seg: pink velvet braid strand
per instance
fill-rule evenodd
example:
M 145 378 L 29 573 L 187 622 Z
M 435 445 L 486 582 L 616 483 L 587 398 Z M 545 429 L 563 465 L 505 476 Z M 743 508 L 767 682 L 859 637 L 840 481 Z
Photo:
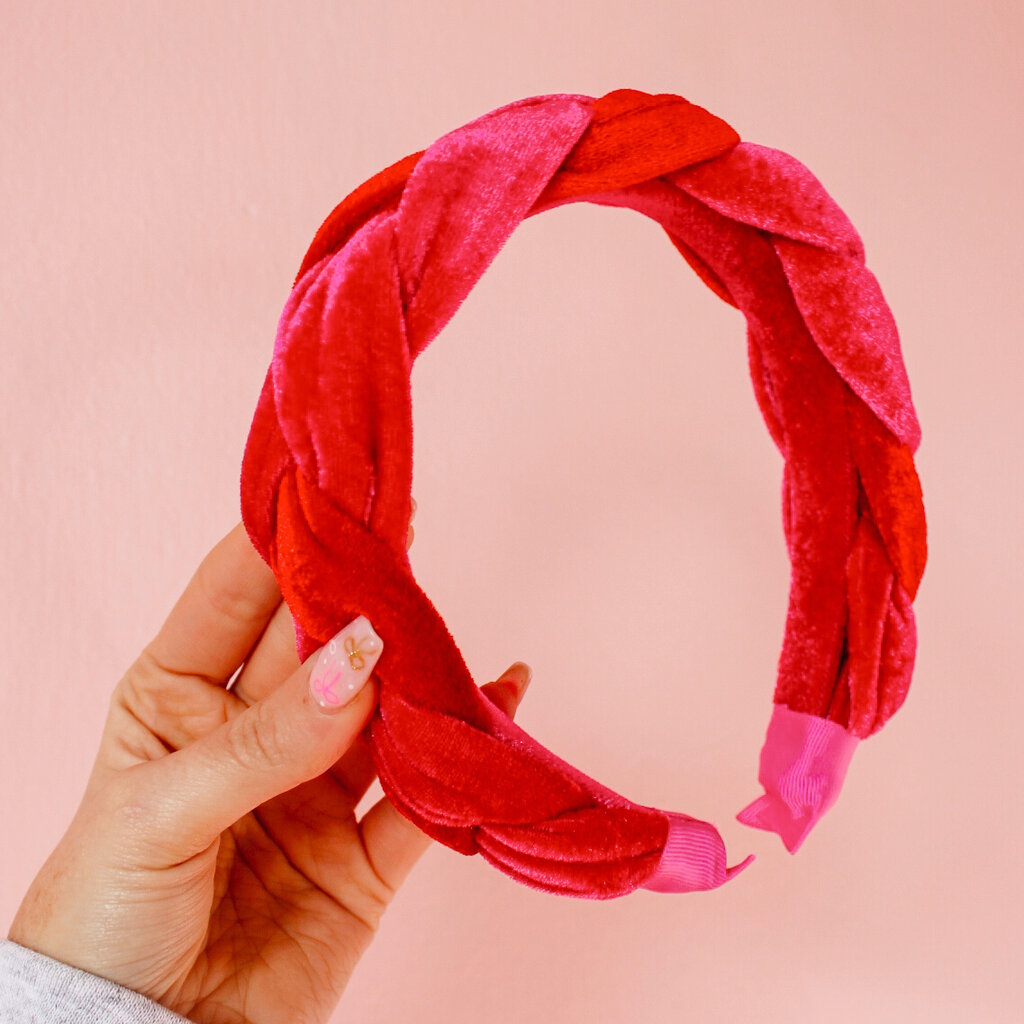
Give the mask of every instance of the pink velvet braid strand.
M 783 459 L 783 525 L 792 564 L 790 599 L 772 713 L 759 776 L 767 794 L 740 813 L 744 823 L 775 830 L 792 851 L 836 798 L 857 740 L 877 730 L 900 705 L 909 685 L 916 640 L 906 566 L 916 557 L 903 540 L 916 522 L 889 519 L 887 487 L 906 480 L 906 462 L 886 462 L 891 451 L 915 449 L 921 439 L 892 318 L 850 222 L 805 166 L 782 152 L 737 141 L 727 125 L 681 98 L 621 90 L 596 100 L 579 94 L 532 97 L 489 112 L 387 170 L 387 186 L 351 205 L 351 222 L 324 222 L 286 305 L 242 466 L 243 520 L 254 544 L 274 570 L 295 620 L 298 652 L 304 658 L 353 617 L 364 613 L 386 642 L 377 670 L 381 700 L 371 724 L 371 746 L 382 785 L 399 810 L 428 834 L 465 855 L 478 853 L 518 882 L 553 893 L 608 899 L 637 889 L 682 893 L 717 887 L 746 867 L 750 858 L 728 869 L 721 837 L 710 823 L 632 803 L 558 758 L 482 698 L 443 619 L 414 579 L 405 548 L 412 470 L 411 369 L 524 218 L 570 201 L 631 208 L 655 220 L 713 291 L 745 315 L 754 395 Z M 591 140 L 612 139 L 603 153 L 639 154 L 649 170 L 612 187 L 579 155 Z M 657 154 L 681 149 L 673 118 L 725 143 L 660 167 Z M 579 180 L 600 180 L 600 188 L 565 195 L 552 187 L 571 164 Z

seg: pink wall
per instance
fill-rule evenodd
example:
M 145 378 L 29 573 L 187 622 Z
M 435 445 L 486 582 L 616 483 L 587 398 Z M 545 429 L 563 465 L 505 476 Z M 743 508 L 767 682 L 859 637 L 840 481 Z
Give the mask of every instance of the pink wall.
M 288 288 L 312 234 L 334 204 L 376 171 L 484 112 L 533 93 L 677 92 L 725 117 L 746 139 L 790 151 L 814 171 L 856 223 L 897 320 L 924 439 L 917 456 L 929 522 L 930 558 L 916 606 L 920 644 L 912 694 L 897 718 L 858 751 L 842 799 L 795 858 L 773 836 L 743 828 L 731 816 L 753 795 L 786 608 L 789 573 L 778 506 L 781 463 L 753 401 L 741 318 L 705 290 L 653 223 L 634 213 L 577 204 L 525 222 L 414 372 L 417 518 L 412 565 L 481 680 L 522 657 L 536 672 L 519 720 L 542 742 L 630 798 L 715 821 L 734 856 L 759 855 L 743 878 L 714 893 L 675 897 L 643 892 L 607 904 L 561 899 L 522 888 L 481 861 L 433 847 L 398 896 L 337 1017 L 367 1022 L 587 1021 L 944 1022 L 1016 1020 L 1023 895 L 1019 879 L 1022 689 L 1019 679 L 1022 383 L 1019 3 L 751 2 L 314 3 L 4 4 L 0 18 L 0 306 L 4 317 L 0 387 L 0 622 L 3 626 L 0 684 L 0 916 L 5 924 L 77 805 L 115 681 L 154 632 L 203 555 L 237 518 L 240 457 Z

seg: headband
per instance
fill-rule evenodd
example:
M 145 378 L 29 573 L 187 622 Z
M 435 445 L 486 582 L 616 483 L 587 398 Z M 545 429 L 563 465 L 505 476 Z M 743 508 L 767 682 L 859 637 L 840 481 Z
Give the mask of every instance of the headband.
M 365 614 L 385 643 L 375 670 L 380 696 L 368 733 L 382 788 L 398 809 L 428 835 L 462 854 L 479 853 L 511 877 L 534 888 L 578 897 L 611 898 L 639 889 L 676 892 L 716 888 L 750 862 L 727 867 L 723 838 L 707 821 L 630 802 L 562 761 L 491 704 L 478 689 L 443 619 L 414 578 L 405 544 L 411 509 L 412 455 L 411 369 L 524 218 L 575 201 L 630 208 L 659 222 L 673 245 L 713 292 L 745 315 L 753 392 L 771 436 L 784 458 L 781 516 L 792 569 L 787 620 L 759 777 L 765 793 L 738 814 L 742 823 L 776 832 L 793 852 L 837 797 L 857 742 L 879 730 L 905 699 L 913 668 L 917 637 L 912 605 L 926 561 L 926 523 L 913 454 L 921 439 L 895 325 L 853 225 L 806 167 L 784 152 L 744 142 L 726 122 L 677 96 L 622 89 L 600 97 L 560 93 L 526 98 L 491 111 L 382 171 L 346 196 L 317 231 L 284 308 L 241 465 L 242 517 L 250 539 L 273 571 L 295 622 L 298 654 L 304 660 L 356 616 Z

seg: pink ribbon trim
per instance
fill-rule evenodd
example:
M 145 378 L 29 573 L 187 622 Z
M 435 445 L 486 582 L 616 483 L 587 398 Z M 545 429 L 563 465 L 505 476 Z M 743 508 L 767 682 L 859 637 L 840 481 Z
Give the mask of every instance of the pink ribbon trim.
M 859 740 L 837 723 L 808 714 L 794 711 L 782 705 L 775 705 L 761 753 L 758 777 L 766 794 L 752 802 L 736 816 L 740 822 L 752 827 L 777 832 L 790 853 L 795 853 L 816 823 L 838 798 L 850 762 Z
M 714 889 L 735 876 L 753 861 L 753 854 L 731 868 L 726 868 L 726 852 L 722 838 L 712 825 L 680 813 L 666 812 L 669 822 L 669 832 L 661 858 L 655 872 L 638 887 L 659 892 L 689 892 Z

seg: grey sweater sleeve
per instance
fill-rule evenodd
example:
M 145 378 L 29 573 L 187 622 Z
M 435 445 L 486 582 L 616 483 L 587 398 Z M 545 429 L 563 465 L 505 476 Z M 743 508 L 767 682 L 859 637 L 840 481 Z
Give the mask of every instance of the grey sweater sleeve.
M 188 1019 L 135 991 L 104 978 L 76 968 L 7 939 L 0 939 L 0 1020 L 5 1024 L 136 1024 L 188 1024 Z

